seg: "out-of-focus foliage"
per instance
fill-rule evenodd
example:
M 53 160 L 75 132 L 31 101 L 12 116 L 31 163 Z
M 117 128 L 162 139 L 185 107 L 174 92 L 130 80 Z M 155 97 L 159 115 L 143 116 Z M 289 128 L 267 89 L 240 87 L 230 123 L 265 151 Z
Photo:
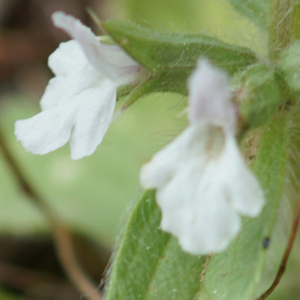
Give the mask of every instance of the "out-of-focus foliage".
M 268 27 L 269 15 L 269 1 L 251 0 L 229 0 L 229 1 L 236 10 L 247 17 L 252 21 L 257 24 L 264 30 Z
M 266 33 L 259 28 L 253 23 L 233 9 L 230 3 L 225 0 L 212 0 L 208 1 L 202 0 L 189 0 L 191 1 L 179 0 L 174 1 L 168 0 L 164 1 L 156 0 L 151 1 L 143 0 L 115 0 L 108 3 L 114 8 L 119 7 L 123 7 L 122 16 L 125 19 L 129 19 L 145 27 L 153 28 L 158 31 L 177 32 L 183 32 L 208 34 L 230 43 L 248 47 L 256 50 L 260 53 L 266 52 Z
M 21 298 L 10 293 L 1 289 L 0 288 L 0 292 L 1 300 L 24 300 L 22 299 L 26 300 L 23 298 Z

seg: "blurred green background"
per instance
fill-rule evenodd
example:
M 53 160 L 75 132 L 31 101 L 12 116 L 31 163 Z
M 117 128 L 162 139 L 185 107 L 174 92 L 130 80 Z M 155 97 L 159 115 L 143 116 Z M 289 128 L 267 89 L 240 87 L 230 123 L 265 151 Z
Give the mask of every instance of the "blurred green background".
M 159 149 L 174 138 L 186 125 L 186 116 L 181 114 L 186 106 L 186 98 L 176 94 L 155 94 L 141 99 L 128 109 L 112 123 L 102 144 L 92 156 L 76 161 L 70 160 L 69 145 L 45 156 L 36 156 L 26 152 L 14 136 L 14 122 L 19 119 L 28 118 L 39 112 L 39 100 L 51 74 L 46 65 L 46 58 L 66 36 L 51 26 L 50 16 L 53 11 L 60 9 L 75 15 L 97 30 L 84 9 L 89 6 L 102 18 L 128 19 L 142 25 L 159 31 L 182 32 L 196 32 L 213 35 L 227 42 L 250 47 L 261 55 L 266 54 L 266 33 L 240 15 L 224 0 L 141 0 L 63 1 L 38 1 L 7 0 L 8 4 L 0 4 L 0 107 L 1 125 L 7 139 L 10 150 L 26 173 L 28 178 L 56 211 L 68 224 L 73 231 L 95 243 L 100 244 L 109 252 L 126 218 L 126 208 L 138 198 L 141 193 L 139 182 L 139 171 L 141 166 Z M 49 232 L 49 227 L 43 216 L 20 192 L 9 168 L 0 153 L 0 232 L 3 237 L 12 236 L 17 239 L 44 236 Z M 4 286 L 5 293 L 0 293 L 0 299 L 39 299 L 44 300 L 75 299 L 72 293 L 67 294 L 64 290 L 58 288 L 56 293 L 39 293 L 41 286 L 28 288 L 16 283 L 7 284 L 7 280 L 0 270 L 0 285 Z M 274 300 L 285 299 L 293 300 L 300 299 L 300 289 L 299 285 L 300 263 L 299 247 L 295 247 L 282 283 L 270 298 Z M 20 250 L 17 254 L 23 256 L 22 247 L 18 246 Z M 31 272 L 30 266 L 26 265 L 26 271 Z M 18 259 L 14 258 L 13 266 Z

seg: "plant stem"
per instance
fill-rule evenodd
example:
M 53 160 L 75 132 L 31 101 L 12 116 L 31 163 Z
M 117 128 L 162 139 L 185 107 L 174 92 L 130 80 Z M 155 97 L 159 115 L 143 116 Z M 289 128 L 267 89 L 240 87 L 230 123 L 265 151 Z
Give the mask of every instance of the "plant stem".
M 275 289 L 279 283 L 285 271 L 287 262 L 294 244 L 298 229 L 300 220 L 300 201 L 299 199 L 298 203 L 294 217 L 292 227 L 287 246 L 286 247 L 279 269 L 273 282 L 269 289 L 262 295 L 258 298 L 255 300 L 265 300 Z
M 293 36 L 295 40 L 300 39 L 300 0 L 294 0 L 293 16 L 292 29 Z
M 293 14 L 294 0 L 271 0 L 270 3 L 270 10 L 269 33 L 269 39 L 268 43 L 269 53 L 269 59 L 273 62 L 278 63 L 280 59 L 280 54 L 292 43 L 294 39 L 293 30 Z

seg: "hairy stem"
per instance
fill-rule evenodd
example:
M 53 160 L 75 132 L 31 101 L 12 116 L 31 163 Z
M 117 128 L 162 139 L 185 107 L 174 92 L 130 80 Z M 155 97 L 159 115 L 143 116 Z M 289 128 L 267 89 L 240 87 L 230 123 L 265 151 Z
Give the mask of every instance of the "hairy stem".
M 300 0 L 294 0 L 293 16 L 293 20 L 292 29 L 293 36 L 295 40 L 300 39 Z

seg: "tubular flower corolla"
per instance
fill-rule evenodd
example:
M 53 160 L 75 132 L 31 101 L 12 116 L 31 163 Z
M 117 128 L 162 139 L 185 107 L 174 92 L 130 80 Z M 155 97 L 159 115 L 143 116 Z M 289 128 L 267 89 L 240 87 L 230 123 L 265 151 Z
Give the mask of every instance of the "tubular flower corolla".
M 156 189 L 156 200 L 162 212 L 161 229 L 177 237 L 180 245 L 184 251 L 196 255 L 201 255 L 218 252 L 225 250 L 241 228 L 241 215 L 252 217 L 256 217 L 262 210 L 264 203 L 263 193 L 257 180 L 246 165 L 238 147 L 235 136 L 235 127 L 237 111 L 235 106 L 231 99 L 231 94 L 226 74 L 212 65 L 206 60 L 200 60 L 196 69 L 191 76 L 188 83 L 189 91 L 189 119 L 190 125 L 176 139 L 155 155 L 150 162 L 143 166 L 140 176 L 142 186 L 147 189 Z
M 15 125 L 15 134 L 27 151 L 41 155 L 51 152 L 64 145 L 69 141 L 71 150 L 71 157 L 75 160 L 92 154 L 101 142 L 111 122 L 116 102 L 116 94 L 118 86 L 139 82 L 142 70 L 139 64 L 127 55 L 119 46 L 102 44 L 99 39 L 91 31 L 78 20 L 61 12 L 55 12 L 52 16 L 54 25 L 69 34 L 73 39 L 63 43 L 50 55 L 48 62 L 49 66 L 55 75 L 50 81 L 40 102 L 42 112 L 31 118 L 17 121 Z

